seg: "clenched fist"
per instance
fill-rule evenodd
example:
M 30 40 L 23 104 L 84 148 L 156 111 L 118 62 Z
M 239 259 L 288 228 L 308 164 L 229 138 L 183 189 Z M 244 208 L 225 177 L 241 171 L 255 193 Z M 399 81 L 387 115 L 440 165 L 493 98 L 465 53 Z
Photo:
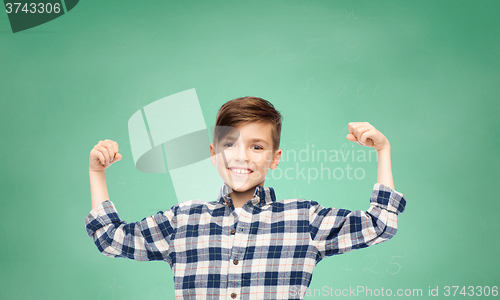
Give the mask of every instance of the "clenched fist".
M 122 159 L 122 155 L 117 151 L 119 151 L 118 144 L 114 141 L 107 139 L 106 140 L 98 142 L 90 152 L 89 163 L 89 171 L 98 172 L 103 172 L 114 162 L 118 161 Z
M 349 141 L 357 142 L 361 145 L 375 148 L 378 151 L 385 149 L 390 149 L 390 145 L 388 139 L 379 131 L 373 126 L 367 122 L 350 122 L 348 125 L 349 133 L 346 137 Z

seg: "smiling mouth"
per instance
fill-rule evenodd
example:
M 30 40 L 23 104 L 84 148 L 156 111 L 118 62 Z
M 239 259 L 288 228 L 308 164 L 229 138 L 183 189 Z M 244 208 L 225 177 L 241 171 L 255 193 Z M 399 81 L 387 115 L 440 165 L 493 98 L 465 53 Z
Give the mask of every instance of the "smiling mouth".
M 231 167 L 229 168 L 228 168 L 233 174 L 242 176 L 247 175 L 253 173 L 253 170 L 246 168 L 237 168 Z

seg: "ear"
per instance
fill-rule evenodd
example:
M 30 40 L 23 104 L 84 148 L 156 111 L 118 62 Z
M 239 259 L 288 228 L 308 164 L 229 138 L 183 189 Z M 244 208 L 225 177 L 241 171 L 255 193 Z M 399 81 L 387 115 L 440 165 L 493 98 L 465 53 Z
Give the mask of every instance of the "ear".
M 282 153 L 282 149 L 277 149 L 275 153 L 272 161 L 270 165 L 270 169 L 275 170 L 278 165 L 281 158 Z
M 210 143 L 210 152 L 212 165 L 216 166 L 216 156 L 214 147 L 213 143 Z

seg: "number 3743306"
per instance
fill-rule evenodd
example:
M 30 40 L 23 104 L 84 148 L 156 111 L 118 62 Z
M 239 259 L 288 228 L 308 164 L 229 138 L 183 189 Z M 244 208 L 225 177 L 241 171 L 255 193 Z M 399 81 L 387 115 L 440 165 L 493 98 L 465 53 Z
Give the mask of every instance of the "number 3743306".
M 6 12 L 10 14 L 11 13 L 16 13 L 14 14 L 21 13 L 32 14 L 39 13 L 37 14 L 44 13 L 56 13 L 56 14 L 61 12 L 61 6 L 59 2 L 54 4 L 50 3 L 6 3 Z
M 498 296 L 498 287 L 494 286 L 490 287 L 491 286 L 444 286 L 444 296 L 456 296 L 460 295 L 465 296 Z

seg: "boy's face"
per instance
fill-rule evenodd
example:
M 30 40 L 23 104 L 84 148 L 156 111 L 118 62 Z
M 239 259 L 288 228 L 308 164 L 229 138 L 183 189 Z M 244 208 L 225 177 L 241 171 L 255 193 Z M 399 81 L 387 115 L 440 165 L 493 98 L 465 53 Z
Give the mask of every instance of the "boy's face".
M 269 168 L 274 169 L 278 166 L 282 151 L 280 148 L 273 154 L 272 133 L 272 125 L 267 123 L 256 123 L 255 122 L 242 125 L 237 127 L 235 131 L 222 138 L 216 148 L 210 143 L 210 148 L 212 164 L 217 167 L 219 173 L 224 182 L 230 186 L 235 192 L 245 192 L 258 186 L 263 186 Z

